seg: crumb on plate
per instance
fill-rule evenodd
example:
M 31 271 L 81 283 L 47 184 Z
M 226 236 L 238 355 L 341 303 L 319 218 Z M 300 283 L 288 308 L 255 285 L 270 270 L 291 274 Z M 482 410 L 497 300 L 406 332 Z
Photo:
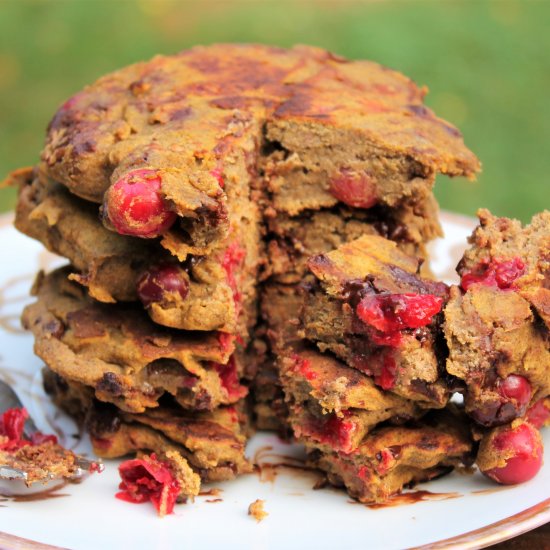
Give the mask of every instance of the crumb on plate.
M 265 511 L 264 507 L 265 501 L 258 499 L 250 504 L 248 508 L 248 515 L 252 516 L 258 522 L 260 522 L 266 518 L 269 514 Z

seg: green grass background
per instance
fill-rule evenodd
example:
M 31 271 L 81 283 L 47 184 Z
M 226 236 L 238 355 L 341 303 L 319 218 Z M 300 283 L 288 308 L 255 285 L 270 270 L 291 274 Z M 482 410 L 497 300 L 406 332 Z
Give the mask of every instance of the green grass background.
M 435 190 L 443 208 L 472 215 L 482 205 L 497 213 L 527 219 L 535 212 L 549 206 L 550 140 L 550 0 L 416 0 L 355 2 L 342 0 L 308 2 L 287 0 L 270 1 L 72 0 L 0 0 L 0 179 L 11 169 L 37 161 L 46 125 L 56 108 L 70 95 L 105 72 L 156 54 L 175 52 L 195 44 L 222 41 L 254 41 L 287 46 L 297 43 L 316 44 L 353 58 L 369 58 L 400 70 L 431 89 L 426 102 L 440 115 L 462 128 L 466 142 L 483 161 L 484 170 L 476 183 L 440 178 Z M 14 208 L 14 190 L 0 190 L 0 211 Z

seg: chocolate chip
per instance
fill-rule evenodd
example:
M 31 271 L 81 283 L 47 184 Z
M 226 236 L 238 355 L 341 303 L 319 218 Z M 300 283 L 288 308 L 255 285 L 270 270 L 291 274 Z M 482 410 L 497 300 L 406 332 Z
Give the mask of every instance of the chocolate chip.
M 115 433 L 120 429 L 121 421 L 117 411 L 119 410 L 113 405 L 96 402 L 91 410 L 90 410 L 87 421 L 87 425 L 91 436 L 97 438 L 103 438 L 108 435 Z
M 111 372 L 106 372 L 103 376 L 96 384 L 96 390 L 102 392 L 109 394 L 115 397 L 119 397 L 123 395 L 124 392 L 123 387 L 119 379 L 116 374 Z

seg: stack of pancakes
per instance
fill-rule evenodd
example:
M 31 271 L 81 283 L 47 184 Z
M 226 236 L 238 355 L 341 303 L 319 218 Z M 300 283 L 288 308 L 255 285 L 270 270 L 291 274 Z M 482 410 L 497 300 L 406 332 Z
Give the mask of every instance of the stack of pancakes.
M 258 428 L 287 428 L 288 405 L 296 402 L 294 391 L 283 394 L 280 371 L 289 352 L 309 353 L 317 384 L 334 376 L 334 356 L 303 348 L 303 335 L 294 320 L 313 277 L 306 261 L 368 234 L 389 239 L 399 251 L 426 260 L 426 243 L 441 234 L 432 188 L 437 174 L 474 177 L 480 162 L 464 145 L 459 131 L 423 106 L 425 91 L 400 74 L 372 62 L 347 60 L 320 49 L 300 46 L 289 50 L 257 45 L 213 45 L 133 65 L 103 77 L 64 103 L 51 121 L 39 165 L 14 172 L 9 181 L 19 186 L 16 227 L 70 261 L 69 266 L 38 278 L 34 290 L 38 300 L 24 312 L 24 323 L 35 334 L 35 351 L 47 364 L 46 386 L 57 402 L 87 423 L 97 455 L 114 458 L 135 450 L 176 450 L 203 480 L 226 479 L 250 469 L 243 452 L 252 417 Z M 391 411 L 414 418 L 417 404 L 409 395 L 389 397 Z M 378 391 L 368 374 L 354 371 L 358 386 L 366 385 L 374 397 Z M 378 424 L 393 415 L 373 406 L 367 423 Z M 296 410 L 290 425 L 299 433 L 300 423 Z M 300 383 L 297 373 L 284 388 Z

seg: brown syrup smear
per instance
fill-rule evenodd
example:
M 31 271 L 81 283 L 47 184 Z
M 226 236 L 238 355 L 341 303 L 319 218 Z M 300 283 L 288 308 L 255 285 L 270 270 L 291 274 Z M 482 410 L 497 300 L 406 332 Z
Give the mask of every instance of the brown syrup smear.
M 262 459 L 272 458 L 277 459 L 284 461 L 290 461 L 288 462 L 294 465 L 292 467 L 305 469 L 308 470 L 312 469 L 305 465 L 304 461 L 302 459 L 293 457 L 286 455 L 271 452 L 274 448 L 271 446 L 263 446 L 258 449 L 254 455 L 253 459 L 253 463 L 257 465 L 262 465 L 266 463 Z
M 214 503 L 223 502 L 223 499 L 219 498 L 215 498 L 217 499 L 206 499 L 205 502 L 208 503 Z
M 5 490 L 0 494 L 1 497 L 0 502 L 33 502 L 53 499 L 70 496 L 68 493 L 59 493 L 58 491 L 65 487 L 70 482 L 66 481 L 53 487 L 28 494 L 14 494 L 10 493 Z
M 357 504 L 362 505 L 370 509 L 382 509 L 397 506 L 412 504 L 419 502 L 448 500 L 460 497 L 464 495 L 456 492 L 442 493 L 435 493 L 423 490 L 414 491 L 391 496 L 386 502 L 380 503 L 362 503 L 358 501 L 347 501 L 351 504 Z
M 317 470 L 309 467 L 304 464 L 287 463 L 283 462 L 274 463 L 268 462 L 258 464 L 254 464 L 254 471 L 259 475 L 260 482 L 269 482 L 273 483 L 277 477 L 278 474 L 283 472 L 288 473 L 298 470 L 301 472 L 306 472 L 317 473 Z
M 259 448 L 255 453 L 253 459 L 253 463 L 255 464 L 259 463 L 261 459 L 265 456 L 269 456 L 269 452 L 273 450 L 273 446 L 266 445 Z
M 260 482 L 274 482 L 278 474 L 284 471 L 286 472 L 298 470 L 304 472 L 318 473 L 316 469 L 306 465 L 302 459 L 271 452 L 274 448 L 271 446 L 263 446 L 257 450 L 253 457 L 254 471 L 258 474 Z M 273 459 L 277 460 L 276 462 L 268 461 L 264 459 Z
M 10 304 L 24 303 L 28 298 L 28 292 L 12 296 L 6 296 L 12 286 L 13 287 L 23 282 L 28 282 L 29 290 L 34 276 L 32 275 L 23 275 L 14 277 L 5 282 L 0 289 L 0 307 Z M 8 314 L 0 315 L 0 328 L 12 334 L 26 334 L 26 332 L 20 325 L 19 313 L 15 314 Z

